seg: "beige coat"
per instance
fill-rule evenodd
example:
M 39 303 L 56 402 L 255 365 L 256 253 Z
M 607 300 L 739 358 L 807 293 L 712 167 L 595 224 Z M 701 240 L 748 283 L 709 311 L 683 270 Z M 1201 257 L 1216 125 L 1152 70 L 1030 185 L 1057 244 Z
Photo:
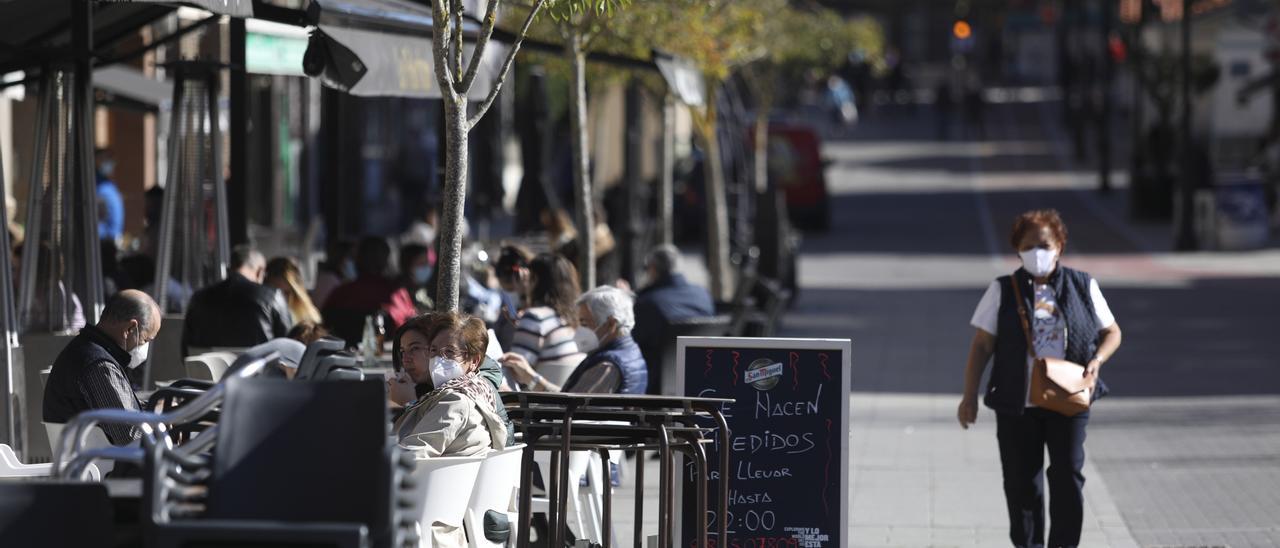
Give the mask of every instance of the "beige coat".
M 478 402 L 465 394 L 452 390 L 445 390 L 441 393 L 426 396 L 408 409 L 394 422 L 394 430 L 403 448 L 422 452 L 428 457 L 478 456 L 504 447 L 507 437 L 506 425 L 490 406 Z

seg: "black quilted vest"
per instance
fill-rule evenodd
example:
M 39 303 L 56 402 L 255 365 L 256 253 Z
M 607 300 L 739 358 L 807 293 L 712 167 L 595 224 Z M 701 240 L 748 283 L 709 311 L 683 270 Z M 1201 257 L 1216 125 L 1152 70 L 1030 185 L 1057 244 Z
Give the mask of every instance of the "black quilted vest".
M 1026 340 L 1020 320 L 1012 284 L 1017 282 L 1028 314 L 1034 309 L 1034 281 L 1031 275 L 1021 268 L 1011 276 L 1000 277 L 1001 293 L 993 367 L 984 399 L 985 405 L 999 412 L 1017 414 L 1023 414 L 1028 386 L 1027 363 L 1028 353 Z M 1067 325 L 1067 343 L 1065 359 L 1083 365 L 1093 358 L 1097 350 L 1100 329 L 1090 293 L 1091 278 L 1087 273 L 1059 266 L 1048 280 L 1056 295 L 1058 308 Z M 1093 396 L 1095 400 L 1109 392 L 1100 377 Z

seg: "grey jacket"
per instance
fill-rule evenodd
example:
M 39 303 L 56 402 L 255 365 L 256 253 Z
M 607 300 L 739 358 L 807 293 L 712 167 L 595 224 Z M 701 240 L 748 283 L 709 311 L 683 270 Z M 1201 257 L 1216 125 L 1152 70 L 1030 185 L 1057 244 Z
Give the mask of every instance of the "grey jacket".
M 480 404 L 469 396 L 453 390 L 445 390 L 438 394 L 426 396 L 410 407 L 396 420 L 393 427 L 402 448 L 423 452 L 427 457 L 478 456 L 505 447 L 507 440 L 507 427 L 491 406 Z

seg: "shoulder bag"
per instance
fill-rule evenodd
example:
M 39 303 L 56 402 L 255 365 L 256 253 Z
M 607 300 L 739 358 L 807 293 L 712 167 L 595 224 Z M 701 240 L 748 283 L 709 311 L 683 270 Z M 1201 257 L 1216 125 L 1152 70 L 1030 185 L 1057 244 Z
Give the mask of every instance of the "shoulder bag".
M 1030 321 L 1019 286 L 1019 282 L 1015 276 L 1011 284 L 1017 304 L 1020 321 L 1026 338 L 1028 354 L 1033 358 L 1033 365 L 1029 382 L 1030 388 L 1029 400 L 1031 404 L 1070 417 L 1089 410 L 1093 387 L 1091 382 L 1085 376 L 1086 367 L 1063 359 L 1038 357 L 1035 350 Z

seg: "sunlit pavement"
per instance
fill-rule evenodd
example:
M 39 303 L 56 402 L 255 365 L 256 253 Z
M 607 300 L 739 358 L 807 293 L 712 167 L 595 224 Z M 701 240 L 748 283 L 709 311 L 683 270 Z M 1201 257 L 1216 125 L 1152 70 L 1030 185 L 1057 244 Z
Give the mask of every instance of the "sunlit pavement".
M 1171 254 L 1168 224 L 1133 224 L 1125 214 L 1126 191 L 1098 195 L 1093 169 L 1074 166 L 1056 123 L 1056 105 L 1020 104 L 988 108 L 986 142 L 932 142 L 934 127 L 926 112 L 873 117 L 855 132 L 854 140 L 827 144 L 835 217 L 830 233 L 806 235 L 800 266 L 801 293 L 782 330 L 787 337 L 851 337 L 854 349 L 850 531 L 854 546 L 1008 546 L 993 415 L 986 410 L 973 430 L 962 431 L 954 419 L 971 331 L 967 321 L 989 280 L 1017 267 L 1006 236 L 1014 215 L 1030 208 L 1051 207 L 1061 210 L 1071 232 L 1065 263 L 1096 275 L 1125 333 L 1124 347 L 1103 371 L 1113 394 L 1096 406 L 1089 431 L 1084 546 L 1280 546 L 1280 396 L 1280 249 L 1240 253 Z

